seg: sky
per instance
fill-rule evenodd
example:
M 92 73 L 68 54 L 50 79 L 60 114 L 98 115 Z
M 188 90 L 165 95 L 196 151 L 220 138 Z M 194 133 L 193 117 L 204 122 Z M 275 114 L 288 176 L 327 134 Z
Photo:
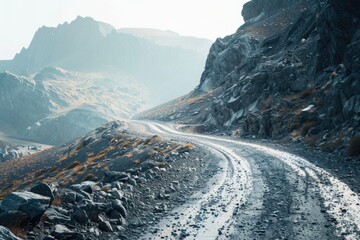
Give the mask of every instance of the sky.
M 243 4 L 250 0 L 131 0 L 16 0 L 1 0 L 0 17 L 0 60 L 11 59 L 20 51 L 22 47 L 28 47 L 34 34 L 38 28 L 45 25 L 53 27 L 66 21 L 70 22 L 78 16 L 90 16 L 96 20 L 108 23 L 112 25 L 116 28 L 131 27 L 144 28 L 154 28 L 162 30 L 172 30 L 182 35 L 202 37 L 214 40 L 218 37 L 222 37 L 234 33 L 239 26 L 243 23 L 241 12 Z

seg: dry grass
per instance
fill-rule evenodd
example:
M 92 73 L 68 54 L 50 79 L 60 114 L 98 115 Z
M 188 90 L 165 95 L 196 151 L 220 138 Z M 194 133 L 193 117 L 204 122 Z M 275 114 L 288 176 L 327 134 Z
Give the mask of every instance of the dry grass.
M 54 199 L 52 203 L 53 206 L 61 206 L 63 202 L 62 198 L 58 197 L 54 198 Z
M 107 192 L 111 190 L 111 187 L 109 186 L 105 186 L 101 188 L 102 191 Z
M 355 136 L 357 137 L 352 138 L 350 142 L 349 148 L 348 149 L 348 153 L 350 157 L 360 156 L 360 136 Z
M 130 145 L 131 143 L 129 141 L 125 141 L 122 145 L 122 147 L 126 147 Z
M 22 239 L 27 239 L 27 231 L 23 228 L 20 226 L 10 226 L 9 229 L 14 235 Z
M 188 149 L 192 149 L 194 146 L 190 143 L 186 143 L 188 144 L 183 145 L 183 148 Z
M 308 145 L 313 147 L 317 145 L 317 142 L 315 137 L 305 137 L 303 141 Z
M 314 94 L 316 90 L 317 89 L 313 86 L 310 87 L 301 93 L 300 98 L 303 99 L 308 97 Z
M 72 169 L 82 164 L 80 163 L 82 162 L 76 161 L 72 162 L 67 168 L 68 169 Z
M 83 179 L 83 181 L 87 181 L 91 179 L 96 177 L 94 174 L 90 173 L 86 175 Z
M 306 136 L 311 128 L 315 127 L 318 124 L 314 121 L 309 121 L 305 122 L 302 126 L 301 130 L 301 134 L 302 136 Z

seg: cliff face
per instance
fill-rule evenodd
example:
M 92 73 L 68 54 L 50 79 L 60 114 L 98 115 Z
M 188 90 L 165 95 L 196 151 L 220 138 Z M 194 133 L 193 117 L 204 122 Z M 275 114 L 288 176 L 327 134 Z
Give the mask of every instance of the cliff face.
M 212 125 L 223 127 L 240 128 L 241 135 L 251 135 L 264 138 L 281 138 L 291 135 L 294 139 L 300 136 L 313 145 L 328 144 L 332 149 L 336 145 L 340 146 L 359 133 L 360 107 L 360 75 L 359 71 L 360 37 L 360 2 L 352 0 L 341 1 L 333 0 L 319 2 L 309 1 L 270 1 L 254 0 L 244 5 L 242 13 L 246 22 L 235 34 L 217 40 L 212 47 L 196 95 L 215 89 L 221 89 L 220 94 L 214 98 L 205 122 Z M 331 141 L 323 141 L 330 137 Z
M 355 0 L 297 1 L 278 0 L 274 1 L 254 0 L 246 3 L 242 12 L 246 22 L 232 35 L 219 39 L 212 45 L 199 86 L 194 92 L 176 102 L 177 111 L 159 107 L 154 114 L 148 113 L 138 118 L 147 118 L 197 123 L 204 123 L 217 129 L 228 130 L 240 135 L 262 138 L 282 139 L 288 141 L 301 139 L 309 144 L 320 147 L 325 150 L 332 150 L 345 147 L 355 136 L 360 134 L 360 10 L 360 2 Z M 198 98 L 205 103 L 196 102 Z

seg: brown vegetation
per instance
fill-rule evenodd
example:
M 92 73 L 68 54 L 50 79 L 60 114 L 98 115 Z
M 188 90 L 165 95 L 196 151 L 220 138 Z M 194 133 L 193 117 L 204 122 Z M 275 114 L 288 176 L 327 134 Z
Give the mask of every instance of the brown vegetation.
M 314 121 L 309 121 L 305 122 L 302 126 L 301 130 L 301 134 L 302 136 L 306 136 L 311 128 L 315 127 L 318 124 Z
M 357 136 L 351 139 L 348 151 L 349 156 L 351 157 L 360 156 L 360 136 Z

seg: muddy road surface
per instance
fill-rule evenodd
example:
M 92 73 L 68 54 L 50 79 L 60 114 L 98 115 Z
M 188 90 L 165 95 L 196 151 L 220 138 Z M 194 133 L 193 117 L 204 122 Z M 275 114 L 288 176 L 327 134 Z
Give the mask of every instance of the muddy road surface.
M 130 128 L 139 129 L 161 136 L 188 142 L 217 154 L 222 160 L 219 166 L 220 170 L 209 179 L 206 187 L 189 198 L 185 204 L 171 211 L 158 224 L 148 227 L 147 233 L 139 239 L 309 239 L 360 239 L 360 198 L 358 194 L 352 191 L 350 187 L 325 170 L 318 167 L 306 159 L 290 153 L 259 144 L 229 138 L 180 132 L 180 126 L 167 123 L 133 121 L 128 123 Z

